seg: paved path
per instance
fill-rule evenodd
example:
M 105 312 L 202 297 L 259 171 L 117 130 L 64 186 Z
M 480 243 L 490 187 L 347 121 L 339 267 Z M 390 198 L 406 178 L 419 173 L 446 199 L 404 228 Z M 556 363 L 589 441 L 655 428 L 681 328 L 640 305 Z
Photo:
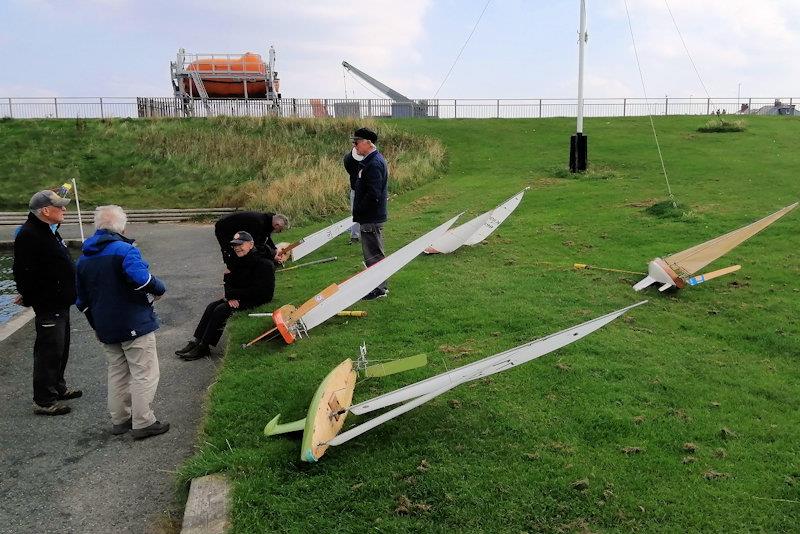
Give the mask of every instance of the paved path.
M 136 239 L 152 271 L 167 284 L 168 294 L 156 304 L 163 326 L 156 333 L 162 373 L 154 405 L 156 416 L 171 423 L 170 432 L 135 443 L 129 434 L 119 437 L 110 435 L 110 421 L 106 408 L 106 364 L 99 344 L 84 317 L 72 307 L 72 343 L 66 377 L 69 386 L 82 388 L 85 396 L 72 401 L 73 413 L 57 417 L 35 416 L 32 412 L 32 346 L 35 332 L 31 321 L 0 344 L 0 533 L 61 533 L 158 532 L 166 517 L 180 520 L 181 509 L 174 504 L 174 471 L 192 453 L 208 386 L 213 380 L 220 361 L 215 358 L 185 363 L 174 356 L 174 351 L 184 344 L 208 302 L 221 296 L 222 265 L 211 225 L 131 224 L 126 234 Z M 77 227 L 65 227 L 64 238 L 76 237 Z

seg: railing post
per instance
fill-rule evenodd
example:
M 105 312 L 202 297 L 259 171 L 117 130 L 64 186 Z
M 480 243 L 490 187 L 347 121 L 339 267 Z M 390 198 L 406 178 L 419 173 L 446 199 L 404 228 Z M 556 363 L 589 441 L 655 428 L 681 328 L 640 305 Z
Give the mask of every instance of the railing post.
M 539 118 L 542 118 L 542 100 L 543 99 L 539 98 L 539 103 L 538 107 L 539 113 Z
M 627 102 L 627 98 L 623 98 L 623 117 L 626 117 L 626 110 Z
M 103 99 L 101 96 L 99 99 L 100 105 L 100 109 L 101 119 L 104 119 L 104 112 L 103 103 Z
M 665 97 L 665 110 L 664 114 L 665 116 L 668 115 L 668 97 Z
M 57 97 L 54 97 L 55 116 L 55 118 L 58 118 L 58 110 Z
M 8 98 L 9 112 L 9 117 L 12 118 L 13 118 L 13 114 L 12 99 L 11 97 Z
M 454 99 L 454 118 L 457 118 L 457 99 Z
M 752 98 L 748 98 L 748 114 L 752 113 Z
M 706 115 L 709 115 L 710 113 L 711 99 L 709 98 L 711 97 L 707 98 L 707 108 Z
M 496 116 L 499 120 L 500 116 L 500 101 L 501 100 L 497 99 L 497 106 Z

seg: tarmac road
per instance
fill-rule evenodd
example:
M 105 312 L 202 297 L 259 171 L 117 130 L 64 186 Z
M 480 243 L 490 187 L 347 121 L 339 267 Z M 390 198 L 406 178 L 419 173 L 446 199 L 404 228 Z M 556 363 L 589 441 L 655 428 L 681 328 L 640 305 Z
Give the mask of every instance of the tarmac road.
M 106 365 L 102 350 L 85 318 L 73 307 L 71 313 L 72 342 L 66 376 L 68 386 L 83 389 L 83 397 L 68 402 L 74 410 L 65 416 L 37 416 L 32 413 L 32 349 L 34 338 L 33 320 L 0 343 L 0 533 L 61 533 L 158 532 L 170 518 L 180 523 L 183 506 L 174 504 L 174 472 L 192 452 L 209 384 L 213 382 L 220 360 L 216 357 L 186 363 L 172 354 L 186 342 L 208 302 L 221 297 L 222 265 L 212 226 L 184 224 L 130 224 L 125 235 L 135 238 L 152 272 L 167 284 L 167 295 L 155 304 L 163 325 L 156 333 L 161 375 L 154 406 L 157 418 L 171 422 L 169 433 L 135 442 L 129 433 L 119 437 L 110 435 L 110 420 L 106 407 Z M 79 237 L 76 225 L 62 230 L 64 238 Z

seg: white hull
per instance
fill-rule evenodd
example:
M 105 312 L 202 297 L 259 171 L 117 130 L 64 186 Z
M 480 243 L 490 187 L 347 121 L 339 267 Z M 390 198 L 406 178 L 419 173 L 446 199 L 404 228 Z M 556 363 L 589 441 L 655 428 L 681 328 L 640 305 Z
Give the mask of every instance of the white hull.
M 304 238 L 301 244 L 294 248 L 291 252 L 291 257 L 292 261 L 296 261 L 323 246 L 350 228 L 353 224 L 352 215 Z

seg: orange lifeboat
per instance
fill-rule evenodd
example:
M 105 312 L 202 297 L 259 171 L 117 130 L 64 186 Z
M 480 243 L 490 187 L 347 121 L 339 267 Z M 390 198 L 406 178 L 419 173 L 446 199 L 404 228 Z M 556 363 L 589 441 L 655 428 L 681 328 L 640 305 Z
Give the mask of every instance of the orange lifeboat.
M 240 56 L 214 57 L 199 59 L 187 65 L 186 70 L 198 72 L 209 97 L 214 98 L 244 98 L 246 94 L 248 98 L 266 98 L 269 92 L 279 93 L 279 81 L 275 78 L 275 87 L 268 87 L 268 68 L 260 55 L 248 52 Z M 190 94 L 198 95 L 199 91 L 191 78 L 184 78 L 183 82 L 185 91 Z

